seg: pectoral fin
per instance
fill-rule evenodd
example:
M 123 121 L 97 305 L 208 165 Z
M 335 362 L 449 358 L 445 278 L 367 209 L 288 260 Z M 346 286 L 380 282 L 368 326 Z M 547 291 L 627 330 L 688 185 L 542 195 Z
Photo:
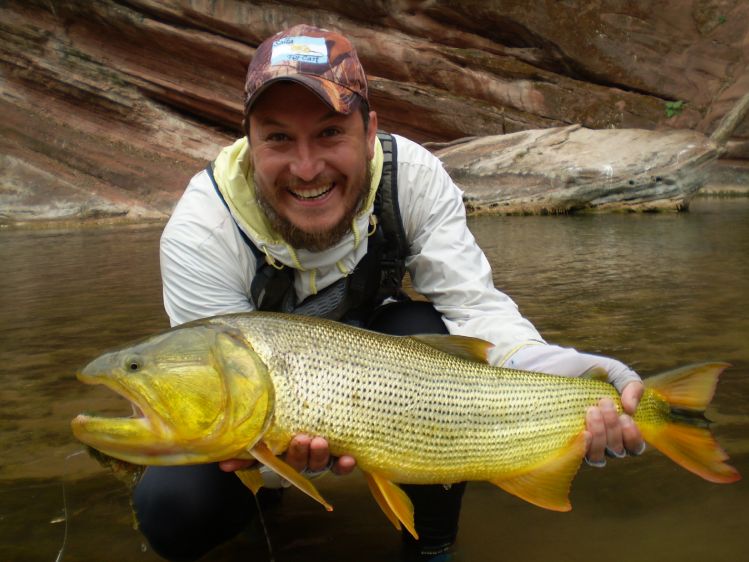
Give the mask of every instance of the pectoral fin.
M 252 456 L 260 462 L 277 473 L 303 492 L 317 501 L 326 508 L 327 511 L 332 511 L 333 507 L 324 500 L 313 484 L 280 458 L 275 456 L 264 442 L 259 442 L 249 451 Z
M 568 511 L 572 509 L 568 496 L 572 481 L 578 470 L 585 453 L 585 444 L 584 433 L 581 432 L 554 456 L 542 464 L 527 472 L 507 478 L 501 478 L 490 481 L 506 491 L 540 507 L 556 511 Z
M 263 480 L 258 468 L 252 468 L 250 469 L 244 469 L 235 471 L 235 473 L 245 486 L 251 490 L 255 496 L 263 485 Z
M 414 538 L 418 539 L 418 535 L 415 529 L 414 520 L 414 509 L 411 501 L 402 489 L 392 482 L 375 473 L 365 473 L 371 492 L 380 507 L 387 517 L 399 531 L 402 523 Z

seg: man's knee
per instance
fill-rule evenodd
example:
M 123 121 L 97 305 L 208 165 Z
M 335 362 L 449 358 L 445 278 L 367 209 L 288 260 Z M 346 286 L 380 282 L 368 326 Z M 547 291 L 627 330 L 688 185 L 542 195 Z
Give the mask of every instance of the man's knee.
M 415 541 L 408 533 L 403 533 L 404 549 L 407 559 L 416 561 L 437 559 L 441 555 L 447 556 L 457 538 L 460 510 L 466 483 L 462 482 L 447 487 L 440 485 L 403 485 L 402 487 L 414 504 L 415 527 L 419 535 L 419 540 Z
M 235 535 L 245 527 L 256 511 L 255 504 L 250 492 L 245 488 L 234 474 L 222 472 L 216 464 L 176 467 L 148 467 L 133 493 L 133 504 L 140 529 L 154 550 L 163 557 L 175 561 L 194 560 Z

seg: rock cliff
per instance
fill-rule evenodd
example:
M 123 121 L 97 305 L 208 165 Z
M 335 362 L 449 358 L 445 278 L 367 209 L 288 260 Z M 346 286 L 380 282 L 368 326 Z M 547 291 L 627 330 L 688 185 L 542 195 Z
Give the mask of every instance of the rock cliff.
M 744 0 L 670 0 L 643 2 L 565 0 L 554 2 L 463 0 L 292 0 L 288 2 L 224 0 L 4 0 L 0 8 L 0 220 L 125 216 L 132 218 L 163 217 L 193 174 L 239 133 L 245 68 L 259 42 L 279 29 L 302 22 L 343 30 L 355 44 L 369 76 L 373 104 L 383 127 L 421 142 L 510 133 L 574 124 L 590 128 L 688 129 L 708 135 L 749 86 L 749 3 Z M 744 165 L 749 158 L 749 122 L 745 118 L 728 141 L 725 157 Z

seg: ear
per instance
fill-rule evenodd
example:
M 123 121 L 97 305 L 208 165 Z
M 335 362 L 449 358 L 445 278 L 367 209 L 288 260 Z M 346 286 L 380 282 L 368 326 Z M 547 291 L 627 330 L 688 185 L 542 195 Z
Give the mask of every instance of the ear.
M 368 160 L 373 160 L 375 153 L 375 141 L 378 129 L 378 124 L 377 115 L 375 111 L 369 111 L 369 122 L 367 132 L 367 150 Z

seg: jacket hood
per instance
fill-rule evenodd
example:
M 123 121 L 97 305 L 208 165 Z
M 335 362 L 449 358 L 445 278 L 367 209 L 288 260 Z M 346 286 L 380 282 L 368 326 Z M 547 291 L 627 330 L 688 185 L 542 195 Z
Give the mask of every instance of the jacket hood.
M 216 183 L 238 226 L 265 256 L 267 262 L 273 264 L 277 262 L 309 275 L 295 275 L 296 290 L 300 299 L 313 294 L 351 272 L 367 251 L 367 238 L 374 201 L 383 166 L 383 152 L 378 138 L 375 144 L 375 156 L 369 163 L 372 175 L 370 190 L 362 208 L 353 219 L 350 231 L 334 247 L 318 252 L 293 248 L 274 230 L 256 200 L 249 146 L 245 136 L 221 151 L 214 162 L 213 172 Z

